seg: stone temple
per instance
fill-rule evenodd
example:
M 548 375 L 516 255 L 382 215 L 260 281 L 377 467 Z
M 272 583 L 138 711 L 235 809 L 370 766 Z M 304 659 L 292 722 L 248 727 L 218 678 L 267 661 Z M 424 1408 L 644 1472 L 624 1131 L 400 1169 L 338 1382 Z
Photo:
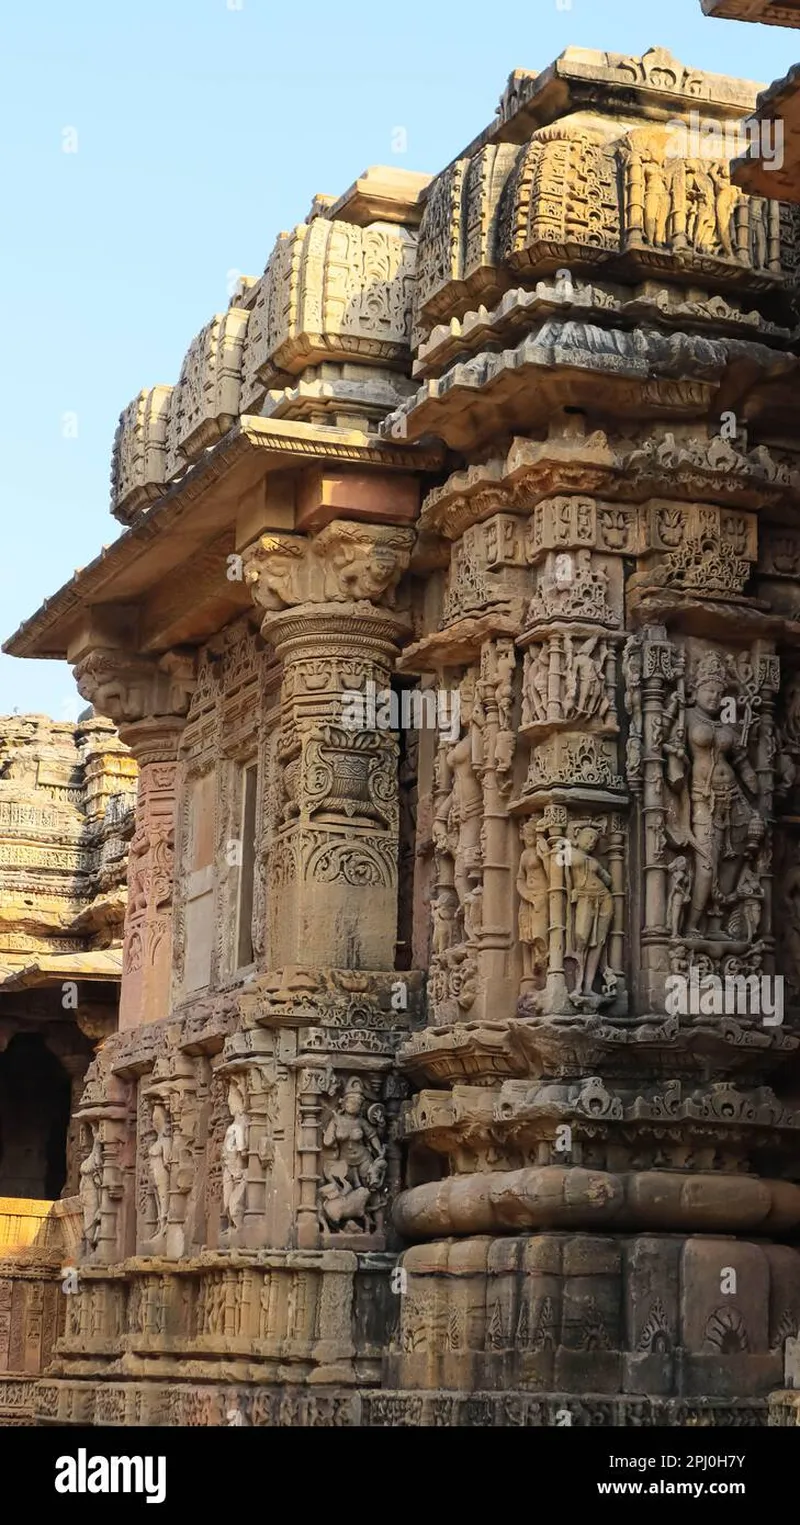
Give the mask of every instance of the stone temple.
M 435 177 L 370 168 L 339 197 L 323 196 L 191 343 L 176 384 L 145 388 L 122 413 L 113 453 L 112 508 L 123 532 L 6 643 L 16 657 L 69 659 L 82 692 L 139 766 L 130 846 L 118 1030 L 99 1044 L 73 1108 L 79 1191 L 57 1203 L 74 1243 L 76 1291 L 59 1299 L 59 1338 L 36 1372 L 6 1363 L 4 1412 L 45 1424 L 330 1425 L 766 1424 L 794 1422 L 800 1291 L 800 450 L 797 442 L 799 209 L 763 183 L 742 190 L 724 145 L 755 106 L 758 86 L 690 69 L 659 47 L 638 58 L 570 48 L 545 71 L 512 74 L 493 121 Z M 698 113 L 722 147 L 691 153 Z

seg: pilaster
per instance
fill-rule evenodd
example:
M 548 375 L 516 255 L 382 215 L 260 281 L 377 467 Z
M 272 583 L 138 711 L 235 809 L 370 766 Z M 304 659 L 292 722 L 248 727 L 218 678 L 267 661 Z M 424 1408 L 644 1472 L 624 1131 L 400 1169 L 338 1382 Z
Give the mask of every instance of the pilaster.
M 121 740 L 129 747 L 139 769 L 135 830 L 129 847 L 128 894 L 124 932 L 123 970 L 119 1025 L 122 1031 L 168 1014 L 172 956 L 173 870 L 178 749 L 195 680 L 195 662 L 192 653 L 175 651 L 154 659 L 133 659 L 114 648 L 90 647 L 76 654 L 75 676 L 80 693 L 117 724 Z

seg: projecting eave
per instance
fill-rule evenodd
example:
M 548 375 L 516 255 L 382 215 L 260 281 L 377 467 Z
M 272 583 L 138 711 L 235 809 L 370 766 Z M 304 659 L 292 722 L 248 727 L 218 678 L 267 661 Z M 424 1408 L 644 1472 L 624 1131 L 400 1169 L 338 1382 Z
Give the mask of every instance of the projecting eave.
M 0 978 L 0 994 L 51 985 L 60 981 L 120 983 L 122 975 L 122 951 L 95 950 L 82 953 L 40 955 L 28 965 Z
M 153 504 L 141 510 L 123 533 L 49 599 L 5 642 L 2 649 L 12 656 L 64 660 L 87 610 L 108 610 L 118 624 L 124 621 L 130 643 L 140 651 L 158 653 L 177 643 L 201 642 L 253 604 L 245 583 L 228 577 L 228 557 L 265 531 L 298 528 L 295 507 L 300 485 L 312 472 L 327 468 L 341 475 L 389 472 L 410 475 L 441 472 L 444 456 L 442 446 L 397 446 L 363 431 L 243 415 L 234 427 Z
M 752 152 L 735 160 L 732 166 L 732 179 L 744 190 L 752 194 L 790 202 L 800 202 L 800 65 L 795 65 L 786 76 L 775 82 L 759 95 L 755 110 L 745 125 L 749 132 Z
M 736 20 L 795 28 L 800 27 L 800 9 L 796 3 L 785 4 L 785 0 L 701 0 L 702 10 L 708 16 L 720 19 Z

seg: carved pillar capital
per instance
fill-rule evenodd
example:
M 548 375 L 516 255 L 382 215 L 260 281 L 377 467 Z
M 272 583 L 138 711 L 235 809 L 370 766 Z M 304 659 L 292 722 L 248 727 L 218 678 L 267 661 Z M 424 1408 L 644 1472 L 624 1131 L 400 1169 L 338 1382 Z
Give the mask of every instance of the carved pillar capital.
M 357 605 L 310 604 L 266 614 L 261 631 L 284 663 L 291 664 L 314 658 L 339 656 L 348 658 L 355 667 L 360 663 L 364 670 L 379 666 L 388 674 L 392 672 L 398 652 L 411 629 L 402 616 L 361 602 Z
M 137 743 L 142 739 L 148 752 L 160 730 L 164 730 L 164 745 L 171 746 L 166 738 L 175 736 L 174 756 L 177 749 L 177 736 L 182 728 L 196 681 L 196 659 L 193 651 L 178 649 L 169 651 L 157 657 L 138 656 L 112 647 L 95 646 L 80 654 L 73 669 L 79 692 L 102 714 L 108 716 L 119 728 L 121 738 L 136 754 Z
M 173 766 L 176 762 L 185 725 L 185 718 L 177 715 L 155 715 L 120 725 L 119 734 L 130 750 L 141 770 L 151 764 L 163 767 Z
M 397 586 L 409 563 L 415 533 L 411 528 L 333 520 L 315 538 L 286 533 L 264 535 L 244 553 L 245 577 L 256 603 L 267 612 L 308 604 L 359 604 L 362 600 L 391 609 L 394 605 Z

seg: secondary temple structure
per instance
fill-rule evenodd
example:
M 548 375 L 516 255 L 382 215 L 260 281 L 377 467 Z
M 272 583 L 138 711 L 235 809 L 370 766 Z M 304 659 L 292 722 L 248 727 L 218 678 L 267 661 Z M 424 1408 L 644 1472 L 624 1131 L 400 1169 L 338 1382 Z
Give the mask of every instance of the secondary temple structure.
M 192 342 L 176 384 L 143 390 L 122 414 L 114 448 L 112 506 L 123 533 L 19 629 L 6 648 L 19 657 L 69 658 L 84 697 L 115 723 L 140 772 L 125 924 L 120 1030 L 100 1045 L 78 1103 L 82 1245 L 63 1336 L 28 1401 L 39 1423 L 299 1425 L 764 1424 L 800 1325 L 800 449 L 797 444 L 799 209 L 732 183 L 724 133 L 753 109 L 758 87 L 691 69 L 657 47 L 639 58 L 570 49 L 542 73 L 513 73 L 491 124 L 434 178 L 372 168 L 337 199 L 323 196 Z M 720 157 L 686 154 L 686 129 L 695 113 L 719 127 Z
M 136 765 L 117 738 L 112 723 L 89 710 L 76 725 L 33 715 L 0 717 L 0 1425 L 7 1424 L 30 1406 L 31 1377 L 47 1365 L 65 1313 L 60 1270 L 79 1239 L 78 1216 L 74 1210 L 87 1145 L 75 1116 L 97 1045 L 116 1030 L 121 973 L 127 842 L 133 828 Z

